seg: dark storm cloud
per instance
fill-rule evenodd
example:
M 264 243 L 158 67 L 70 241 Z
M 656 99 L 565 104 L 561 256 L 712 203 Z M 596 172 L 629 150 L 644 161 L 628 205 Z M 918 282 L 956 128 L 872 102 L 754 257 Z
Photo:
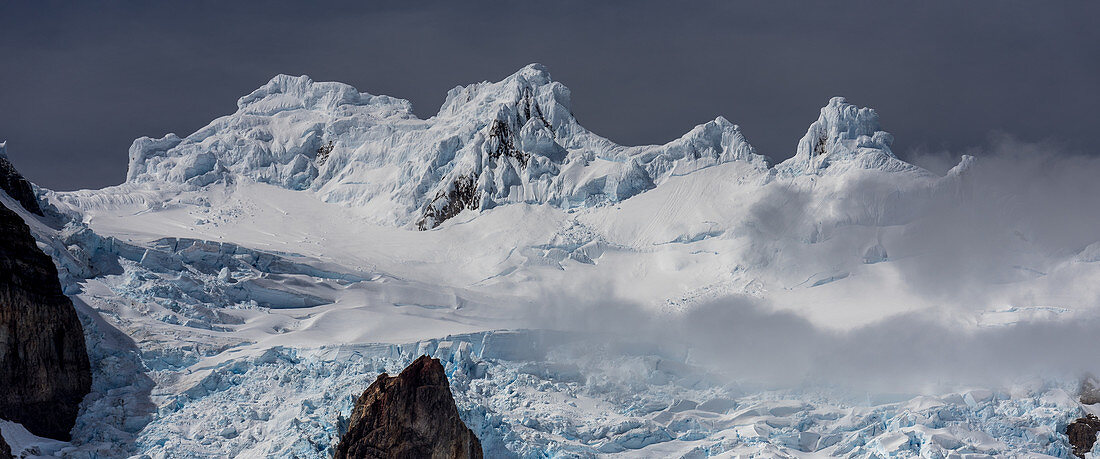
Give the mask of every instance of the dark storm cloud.
M 574 112 L 585 126 L 622 144 L 662 143 L 719 114 L 739 124 L 759 151 L 780 160 L 791 154 L 804 129 L 831 95 L 845 95 L 854 103 L 878 108 L 886 128 L 897 135 L 896 151 L 960 151 L 982 144 L 991 131 L 1004 131 L 1026 141 L 1053 139 L 1081 149 L 1100 121 L 1100 28 L 1094 27 L 1100 8 L 1096 2 L 756 2 L 598 3 L 552 2 L 343 4 L 310 2 L 4 3 L 0 10 L 0 139 L 7 139 L 14 162 L 35 182 L 56 189 L 105 186 L 123 181 L 129 142 L 140 135 L 189 134 L 212 119 L 235 110 L 235 100 L 279 73 L 307 74 L 317 80 L 341 80 L 367 92 L 411 99 L 419 116 L 435 113 L 447 90 L 458 84 L 499 79 L 531 61 L 547 64 L 555 78 L 573 89 Z

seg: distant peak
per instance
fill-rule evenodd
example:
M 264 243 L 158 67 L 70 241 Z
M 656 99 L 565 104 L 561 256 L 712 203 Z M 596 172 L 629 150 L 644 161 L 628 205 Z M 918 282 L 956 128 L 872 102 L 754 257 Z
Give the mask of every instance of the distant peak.
M 238 100 L 238 109 L 246 113 L 257 115 L 270 115 L 282 111 L 302 108 L 320 110 L 330 110 L 343 105 L 375 105 L 388 107 L 394 112 L 411 114 L 411 105 L 408 101 L 385 96 L 375 96 L 368 93 L 361 93 L 353 86 L 338 82 L 315 82 L 308 75 L 295 76 L 280 74 L 275 76 L 265 84 Z
M 303 95 L 314 82 L 306 75 L 297 76 L 297 77 L 285 74 L 278 74 L 272 78 L 265 84 L 261 86 L 248 95 L 241 97 L 238 101 L 238 107 L 243 108 L 267 97 L 273 94 L 292 94 Z
M 570 92 L 564 85 L 553 80 L 546 66 L 538 63 L 531 63 L 497 82 L 484 81 L 463 86 L 457 86 L 449 91 L 439 113 L 441 115 L 452 115 L 464 111 L 468 107 L 483 107 L 487 105 L 514 104 L 523 101 L 525 105 L 534 98 L 548 104 L 551 100 L 568 112 L 570 105 Z
M 891 150 L 893 135 L 881 129 L 878 113 L 873 109 L 848 103 L 844 97 L 832 97 L 820 111 L 818 119 L 812 123 L 798 145 L 795 156 L 778 165 L 779 172 L 789 175 L 818 174 L 835 165 L 843 164 L 837 171 L 852 168 L 890 170 L 920 169 L 898 159 Z
M 830 136 L 843 136 L 853 138 L 863 135 L 871 136 L 877 132 L 881 132 L 878 113 L 873 109 L 868 107 L 861 108 L 856 105 L 848 103 L 844 97 L 837 96 L 830 99 L 827 105 L 821 109 L 819 119 L 815 124 L 826 130 Z
M 532 71 L 544 73 L 548 73 L 548 68 L 544 65 L 540 63 L 535 62 L 526 65 L 520 69 L 520 72 L 527 71 Z
M 718 125 L 724 127 L 728 127 L 739 130 L 740 129 L 739 125 L 734 124 L 727 119 L 723 116 L 720 115 L 715 118 L 713 122 Z
M 553 81 L 547 67 L 538 63 L 532 63 L 525 66 L 515 73 L 512 76 L 521 77 L 529 83 L 533 85 L 543 85 L 551 83 Z
M 313 80 L 307 75 L 294 76 L 287 74 L 277 74 L 269 80 L 270 81 L 263 86 L 268 87 L 278 86 L 286 88 L 287 87 L 297 87 L 306 86 L 313 83 Z
M 855 106 L 847 102 L 845 97 L 841 96 L 834 96 L 830 98 L 830 99 L 826 107 L 843 106 Z

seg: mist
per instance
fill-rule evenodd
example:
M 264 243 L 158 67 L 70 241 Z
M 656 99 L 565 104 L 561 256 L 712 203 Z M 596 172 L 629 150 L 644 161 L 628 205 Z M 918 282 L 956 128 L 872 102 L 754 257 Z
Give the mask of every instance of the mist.
M 891 254 L 887 262 L 874 268 L 894 270 L 903 283 L 899 290 L 843 290 L 843 295 L 861 303 L 898 298 L 915 304 L 914 309 L 845 330 L 816 323 L 801 312 L 813 309 L 817 304 L 781 304 L 769 296 L 733 295 L 694 305 L 682 312 L 671 312 L 625 299 L 626 295 L 594 280 L 589 285 L 573 286 L 570 295 L 548 292 L 525 320 L 532 326 L 595 333 L 610 333 L 628 340 L 686 344 L 691 350 L 691 361 L 727 375 L 731 380 L 760 382 L 775 387 L 821 384 L 884 392 L 926 393 L 967 385 L 1003 385 L 1038 379 L 1072 383 L 1088 372 L 1100 372 L 1095 332 L 1100 326 L 1100 300 L 1094 288 L 1100 280 L 1100 264 L 1081 253 L 1100 238 L 1100 161 L 1093 156 L 1061 151 L 1055 144 L 1023 142 L 997 135 L 983 151 L 968 151 L 979 159 L 959 174 L 931 178 L 922 185 L 908 188 L 869 174 L 844 182 L 837 189 L 801 188 L 783 182 L 767 185 L 739 233 L 753 243 L 742 255 L 747 263 L 774 269 L 789 263 L 822 263 L 851 258 L 852 272 L 860 273 L 856 256 L 867 243 L 882 243 Z M 943 173 L 957 163 L 957 154 L 924 154 L 917 162 Z M 824 226 L 822 239 L 808 242 L 807 233 Z M 832 190 L 851 197 L 839 203 L 829 201 Z M 1002 323 L 990 322 L 989 315 L 1014 314 Z M 893 215 L 898 206 L 907 210 Z

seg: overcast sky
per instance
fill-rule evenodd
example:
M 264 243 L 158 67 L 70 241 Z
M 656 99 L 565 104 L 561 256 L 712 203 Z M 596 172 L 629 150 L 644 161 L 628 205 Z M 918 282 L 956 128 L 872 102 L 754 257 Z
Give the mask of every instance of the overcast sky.
M 0 140 L 7 139 L 10 158 L 27 177 L 45 187 L 62 190 L 113 185 L 124 180 L 128 147 L 136 136 L 186 135 L 236 108 L 235 101 L 280 72 L 346 82 L 362 91 L 410 99 L 421 118 L 435 114 L 447 90 L 459 84 L 501 79 L 529 62 L 541 62 L 572 91 L 574 115 L 588 128 L 621 144 L 663 143 L 720 114 L 741 126 L 750 142 L 775 160 L 788 157 L 822 105 L 834 94 L 878 110 L 885 129 L 895 134 L 898 155 L 945 151 L 959 154 L 984 145 L 992 132 L 1004 132 L 1026 141 L 1052 140 L 1073 151 L 1096 152 L 1089 139 L 1100 127 L 1100 1 L 1043 2 L 979 1 L 959 2 L 559 2 L 441 3 L 415 2 L 356 4 L 304 2 L 207 2 L 79 3 L 5 2 L 0 5 Z

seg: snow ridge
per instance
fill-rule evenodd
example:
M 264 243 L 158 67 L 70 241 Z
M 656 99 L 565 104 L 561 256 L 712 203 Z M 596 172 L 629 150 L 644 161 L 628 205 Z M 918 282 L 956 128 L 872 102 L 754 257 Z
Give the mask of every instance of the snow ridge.
M 737 126 L 721 117 L 696 127 L 682 137 L 661 146 L 622 147 L 587 130 L 571 114 L 569 89 L 551 78 L 545 67 L 533 63 L 497 83 L 484 82 L 452 88 L 438 114 L 426 120 L 416 118 L 407 100 L 361 93 L 349 85 L 281 75 L 239 100 L 237 113 L 219 118 L 185 139 L 170 133 L 162 139 L 140 138 L 131 146 L 126 188 L 132 191 L 151 188 L 195 189 L 238 176 L 295 190 L 312 190 L 325 201 L 371 209 L 380 222 L 430 229 L 465 209 L 487 209 L 510 202 L 545 203 L 565 208 L 598 205 L 622 200 L 654 187 L 669 177 L 728 161 L 748 161 L 764 173 L 768 160 L 754 151 Z

